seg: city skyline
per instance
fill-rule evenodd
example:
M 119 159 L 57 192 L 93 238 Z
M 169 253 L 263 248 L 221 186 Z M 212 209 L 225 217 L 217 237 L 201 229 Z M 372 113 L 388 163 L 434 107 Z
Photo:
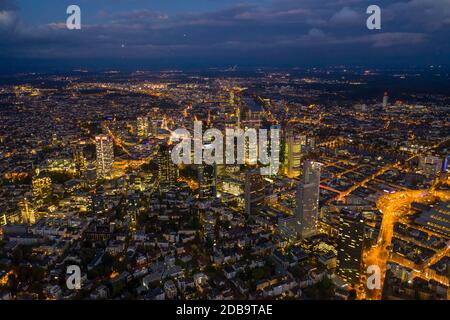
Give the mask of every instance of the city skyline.
M 108 0 L 50 1 L 0 0 L 0 300 L 113 300 L 145 300 L 148 306 L 178 315 L 278 315 L 292 305 L 297 310 L 316 300 L 450 300 L 450 97 L 450 0 L 380 0 L 377 4 L 364 0 L 266 0 L 180 1 Z

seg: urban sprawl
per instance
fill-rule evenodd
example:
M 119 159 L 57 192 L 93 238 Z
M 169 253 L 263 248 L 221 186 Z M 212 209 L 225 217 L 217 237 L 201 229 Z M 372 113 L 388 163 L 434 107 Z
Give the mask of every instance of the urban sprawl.
M 23 74 L 0 86 L 0 299 L 210 299 L 449 299 L 450 265 L 450 195 L 448 170 L 450 121 L 449 116 L 450 95 L 392 90 L 387 82 L 384 89 L 361 95 L 353 94 L 367 87 L 383 71 L 338 68 L 279 71 L 260 70 L 241 74 L 234 70 L 213 70 L 199 73 L 176 71 L 122 73 L 112 70 L 100 73 L 78 70 L 65 74 Z M 279 156 L 273 172 L 261 175 L 262 162 L 249 160 L 248 154 L 258 154 L 259 144 L 244 143 L 244 163 L 175 164 L 170 156 L 175 146 L 174 133 L 178 128 L 194 132 L 194 122 L 201 122 L 203 132 L 213 127 L 225 133 L 227 129 L 279 130 Z M 76 265 L 81 269 L 81 288 L 75 289 L 67 287 L 67 267 Z M 385 75 L 404 82 L 419 75 L 406 72 Z M 378 275 L 380 286 L 371 287 L 371 277 Z M 201 141 L 203 153 L 208 151 L 208 141 Z M 194 157 L 195 137 L 190 153 L 182 156 Z M 270 136 L 265 149 L 270 152 Z

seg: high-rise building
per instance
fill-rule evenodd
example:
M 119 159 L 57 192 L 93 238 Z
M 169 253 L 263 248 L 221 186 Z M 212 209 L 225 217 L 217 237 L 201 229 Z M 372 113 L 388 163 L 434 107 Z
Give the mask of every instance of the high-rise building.
M 198 168 L 198 173 L 199 195 L 200 199 L 205 200 L 215 198 L 216 194 L 216 165 L 201 164 Z
M 137 133 L 138 137 L 147 138 L 149 134 L 149 121 L 148 117 L 137 117 Z
M 338 252 L 337 257 L 337 274 L 347 282 L 355 285 L 359 283 L 361 274 L 363 242 L 364 238 L 364 221 L 359 213 L 353 213 L 345 211 L 342 211 L 339 218 L 338 231 L 337 248 Z
M 302 180 L 298 187 L 296 199 L 297 208 L 295 213 L 297 218 L 297 234 L 302 238 L 308 237 L 316 233 L 319 208 L 320 182 L 320 175 L 321 165 L 320 163 L 308 160 L 304 164 Z
M 106 135 L 99 135 L 95 137 L 96 145 L 97 170 L 97 179 L 107 179 L 111 178 L 112 167 L 114 160 L 114 147 L 112 138 Z
M 314 183 L 318 189 L 320 183 L 320 176 L 321 168 L 322 164 L 318 162 L 310 160 L 306 160 L 304 163 L 303 168 L 302 182 L 305 184 Z
M 383 108 L 387 108 L 389 100 L 389 97 L 387 92 L 385 92 L 383 97 L 383 101 L 382 104 Z
M 284 145 L 284 171 L 287 176 L 291 178 L 294 178 L 299 176 L 301 172 L 302 144 L 301 143 L 302 136 L 294 133 L 294 129 L 292 127 L 288 127 L 285 134 Z
M 248 170 L 245 175 L 244 193 L 245 201 L 245 211 L 246 215 L 256 214 L 260 211 L 264 204 L 265 192 L 265 185 L 264 180 L 260 173 L 259 169 L 254 169 L 252 170 Z
M 165 183 L 169 185 L 173 185 L 177 182 L 178 176 L 178 168 L 176 164 L 174 164 L 171 158 L 171 153 L 172 149 L 170 145 L 166 144 L 161 144 L 159 147 L 159 151 L 157 159 L 158 167 L 158 178 L 160 183 Z
M 148 114 L 148 124 L 149 136 L 153 137 L 153 138 L 157 137 L 159 132 L 160 124 L 162 113 L 160 109 L 156 107 L 153 107 Z
M 87 187 L 91 187 L 95 185 L 97 176 L 97 169 L 94 163 L 89 161 L 86 166 L 86 169 L 83 175 L 84 180 Z
M 307 142 L 309 150 L 311 151 L 315 151 L 316 147 L 316 141 L 315 137 L 309 137 L 308 142 Z
M 269 157 L 269 161 L 270 165 L 268 166 L 269 172 L 268 176 L 269 175 L 275 175 L 279 174 L 281 169 L 280 166 L 280 140 L 274 141 L 270 138 L 272 130 L 276 130 L 280 132 L 281 132 L 281 126 L 277 124 L 278 125 L 272 125 L 270 126 L 270 130 L 268 130 L 268 138 L 266 152 L 271 155 Z

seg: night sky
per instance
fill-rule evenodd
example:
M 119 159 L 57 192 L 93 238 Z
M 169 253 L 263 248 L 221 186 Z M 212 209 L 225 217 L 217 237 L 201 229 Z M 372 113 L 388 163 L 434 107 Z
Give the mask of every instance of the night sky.
M 243 66 L 292 67 L 332 65 L 394 66 L 424 66 L 432 64 L 450 65 L 450 0 L 269 0 L 249 1 L 213 0 L 0 0 L 0 70 L 7 71 L 51 67 L 97 66 L 110 67 L 184 67 Z M 368 30 L 366 26 L 366 8 L 371 4 L 379 5 L 382 10 L 382 30 Z M 71 3 L 81 6 L 82 30 L 67 30 L 65 23 L 67 18 L 66 9 Z

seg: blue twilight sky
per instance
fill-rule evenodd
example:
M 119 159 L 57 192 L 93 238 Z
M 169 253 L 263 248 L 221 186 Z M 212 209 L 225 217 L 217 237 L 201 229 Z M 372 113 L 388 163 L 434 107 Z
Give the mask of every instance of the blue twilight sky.
M 41 65 L 52 66 L 94 64 L 103 65 L 112 64 L 136 68 L 140 66 L 183 67 L 202 67 L 236 65 L 245 66 L 285 66 L 336 65 L 341 64 L 395 66 L 441 64 L 448 65 L 450 60 L 450 0 L 241 0 L 14 0 L 0 0 L 0 69 L 25 68 Z M 382 8 L 382 30 L 368 30 L 366 26 L 366 8 L 373 3 Z M 66 9 L 71 3 L 81 7 L 82 30 L 67 30 L 65 23 L 67 18 Z

